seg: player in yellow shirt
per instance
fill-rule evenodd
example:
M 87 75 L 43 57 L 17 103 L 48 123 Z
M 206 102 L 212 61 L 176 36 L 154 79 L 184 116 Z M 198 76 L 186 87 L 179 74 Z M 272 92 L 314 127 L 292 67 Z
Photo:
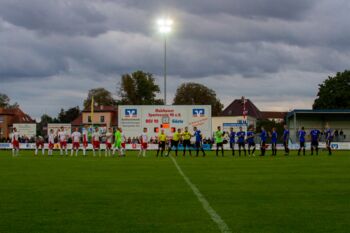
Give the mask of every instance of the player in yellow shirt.
M 191 140 L 192 134 L 188 131 L 188 127 L 185 127 L 185 129 L 183 133 L 182 132 L 183 142 L 183 148 L 184 146 L 183 155 L 184 157 L 186 154 L 186 148 L 188 148 L 190 156 L 192 156 L 191 151 Z
M 175 148 L 175 154 L 177 157 L 178 153 L 178 148 L 179 142 L 181 138 L 181 129 L 178 129 L 176 132 L 175 131 L 171 140 L 171 144 L 168 150 L 168 157 L 170 154 L 170 152 L 174 146 Z
M 161 151 L 161 155 L 163 158 L 163 152 L 165 151 L 165 147 L 167 139 L 167 137 L 165 133 L 164 134 L 164 130 L 161 130 L 161 132 L 158 136 L 158 143 L 157 158 L 159 154 L 159 151 Z

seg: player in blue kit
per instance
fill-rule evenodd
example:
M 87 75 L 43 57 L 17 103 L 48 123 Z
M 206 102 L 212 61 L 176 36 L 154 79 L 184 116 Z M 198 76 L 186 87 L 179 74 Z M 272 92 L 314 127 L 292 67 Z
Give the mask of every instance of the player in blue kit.
M 194 132 L 195 141 L 196 153 L 196 157 L 198 157 L 199 153 L 199 151 L 200 149 L 203 155 L 204 158 L 205 154 L 204 150 L 202 146 L 202 135 L 200 130 L 195 127 L 193 128 Z
M 253 154 L 251 155 L 255 156 L 254 151 L 255 153 L 256 146 L 254 138 L 255 138 L 254 128 L 252 127 L 251 126 L 247 132 L 247 136 L 248 150 L 248 155 Z M 250 153 L 251 151 L 250 151 L 252 147 L 252 153 Z
M 245 133 L 242 128 L 243 127 L 238 128 L 241 130 L 236 134 L 238 139 L 237 138 L 239 152 L 239 156 L 241 156 L 241 150 L 243 147 L 244 154 L 246 157 L 245 141 Z
M 260 156 L 264 156 L 266 151 L 266 147 L 267 133 L 264 128 L 265 127 L 261 127 L 260 140 L 261 138 L 260 148 L 261 152 Z
M 326 131 L 326 145 L 330 156 L 331 154 L 332 156 L 331 144 L 333 140 L 333 135 L 334 137 L 333 131 L 328 127 L 330 126 L 327 126 Z
M 272 128 L 271 139 L 272 155 L 275 156 L 277 155 L 277 141 L 278 135 L 275 127 Z
M 229 137 L 230 147 L 232 151 L 232 156 L 236 155 L 235 154 L 235 149 L 234 151 L 235 143 L 236 132 L 233 131 L 233 127 L 231 127 L 230 130 Z
M 305 157 L 305 139 L 306 133 L 304 129 L 304 127 L 302 127 L 301 130 L 298 131 L 298 134 L 300 145 L 298 152 L 298 156 L 300 156 L 301 149 L 302 151 L 303 149 L 303 154 Z
M 284 129 L 282 137 L 284 148 L 286 157 L 288 154 L 289 156 L 289 149 L 288 145 L 289 139 L 289 133 L 288 126 L 286 125 L 284 125 Z
M 313 155 L 315 149 L 316 153 L 316 155 L 318 155 L 319 147 L 318 149 L 319 145 L 319 141 L 320 131 L 317 129 L 313 129 L 310 131 L 311 141 L 311 155 Z

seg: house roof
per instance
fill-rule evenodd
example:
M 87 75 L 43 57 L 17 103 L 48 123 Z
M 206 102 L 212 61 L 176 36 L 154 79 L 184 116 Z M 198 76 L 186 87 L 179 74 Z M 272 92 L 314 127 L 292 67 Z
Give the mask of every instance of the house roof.
M 308 109 L 295 109 L 287 114 L 287 118 L 289 118 L 293 116 L 295 112 L 295 114 L 334 114 L 332 115 L 339 114 L 343 115 L 346 114 L 350 114 L 350 109 L 314 109 L 316 110 Z
M 288 112 L 282 112 L 266 111 L 262 111 L 261 114 L 263 119 L 283 119 L 287 116 Z
M 8 115 L 13 116 L 13 118 L 12 122 L 15 123 L 35 123 L 35 119 L 34 121 L 29 115 L 25 113 L 19 108 L 0 108 L 0 115 Z
M 95 111 L 93 112 L 117 112 L 117 108 L 113 106 L 95 106 L 93 110 Z M 87 107 L 89 108 L 84 109 L 83 112 L 91 112 L 91 107 Z
M 224 109 L 221 115 L 224 116 L 242 116 L 243 114 L 243 100 L 241 99 L 235 99 L 233 102 Z M 248 99 L 246 99 L 246 105 L 247 115 L 258 119 L 262 118 L 262 115 L 259 109 Z

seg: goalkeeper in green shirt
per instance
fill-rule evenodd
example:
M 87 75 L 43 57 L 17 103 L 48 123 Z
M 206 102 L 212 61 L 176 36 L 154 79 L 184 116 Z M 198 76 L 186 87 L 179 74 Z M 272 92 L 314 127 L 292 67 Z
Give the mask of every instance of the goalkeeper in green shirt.
M 219 147 L 220 149 L 221 147 L 222 156 L 224 156 L 223 141 L 223 137 L 225 133 L 222 130 L 221 132 L 221 127 L 219 126 L 218 125 L 217 130 L 214 134 L 216 146 L 216 156 L 218 156 Z
M 122 135 L 122 130 L 119 126 L 119 129 L 118 127 L 115 133 L 115 140 L 113 152 L 113 155 L 115 155 L 115 150 L 117 149 L 118 151 L 120 156 L 125 156 L 125 150 L 124 150 L 122 141 L 124 137 L 123 133 Z M 125 148 L 125 145 L 124 146 Z

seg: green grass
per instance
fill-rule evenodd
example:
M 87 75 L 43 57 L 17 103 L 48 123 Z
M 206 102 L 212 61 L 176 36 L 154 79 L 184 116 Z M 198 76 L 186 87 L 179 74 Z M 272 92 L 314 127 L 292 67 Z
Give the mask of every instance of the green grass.
M 126 158 L 86 157 L 61 157 L 57 155 L 51 157 L 33 156 L 33 151 L 22 151 L 20 157 L 12 158 L 10 151 L 0 151 L 0 232 L 36 232 L 163 232 L 219 232 L 217 225 L 213 222 L 189 187 L 179 174 L 170 158 L 155 158 L 154 152 L 150 152 L 146 158 L 137 158 L 135 152 L 128 152 Z M 296 156 L 294 151 L 288 158 L 282 155 L 261 157 L 234 157 L 229 156 L 216 158 L 213 153 L 206 157 L 181 157 L 175 158 L 183 171 L 197 187 L 233 232 L 350 232 L 350 152 L 335 152 L 333 156 L 329 156 L 323 151 L 320 156 Z

